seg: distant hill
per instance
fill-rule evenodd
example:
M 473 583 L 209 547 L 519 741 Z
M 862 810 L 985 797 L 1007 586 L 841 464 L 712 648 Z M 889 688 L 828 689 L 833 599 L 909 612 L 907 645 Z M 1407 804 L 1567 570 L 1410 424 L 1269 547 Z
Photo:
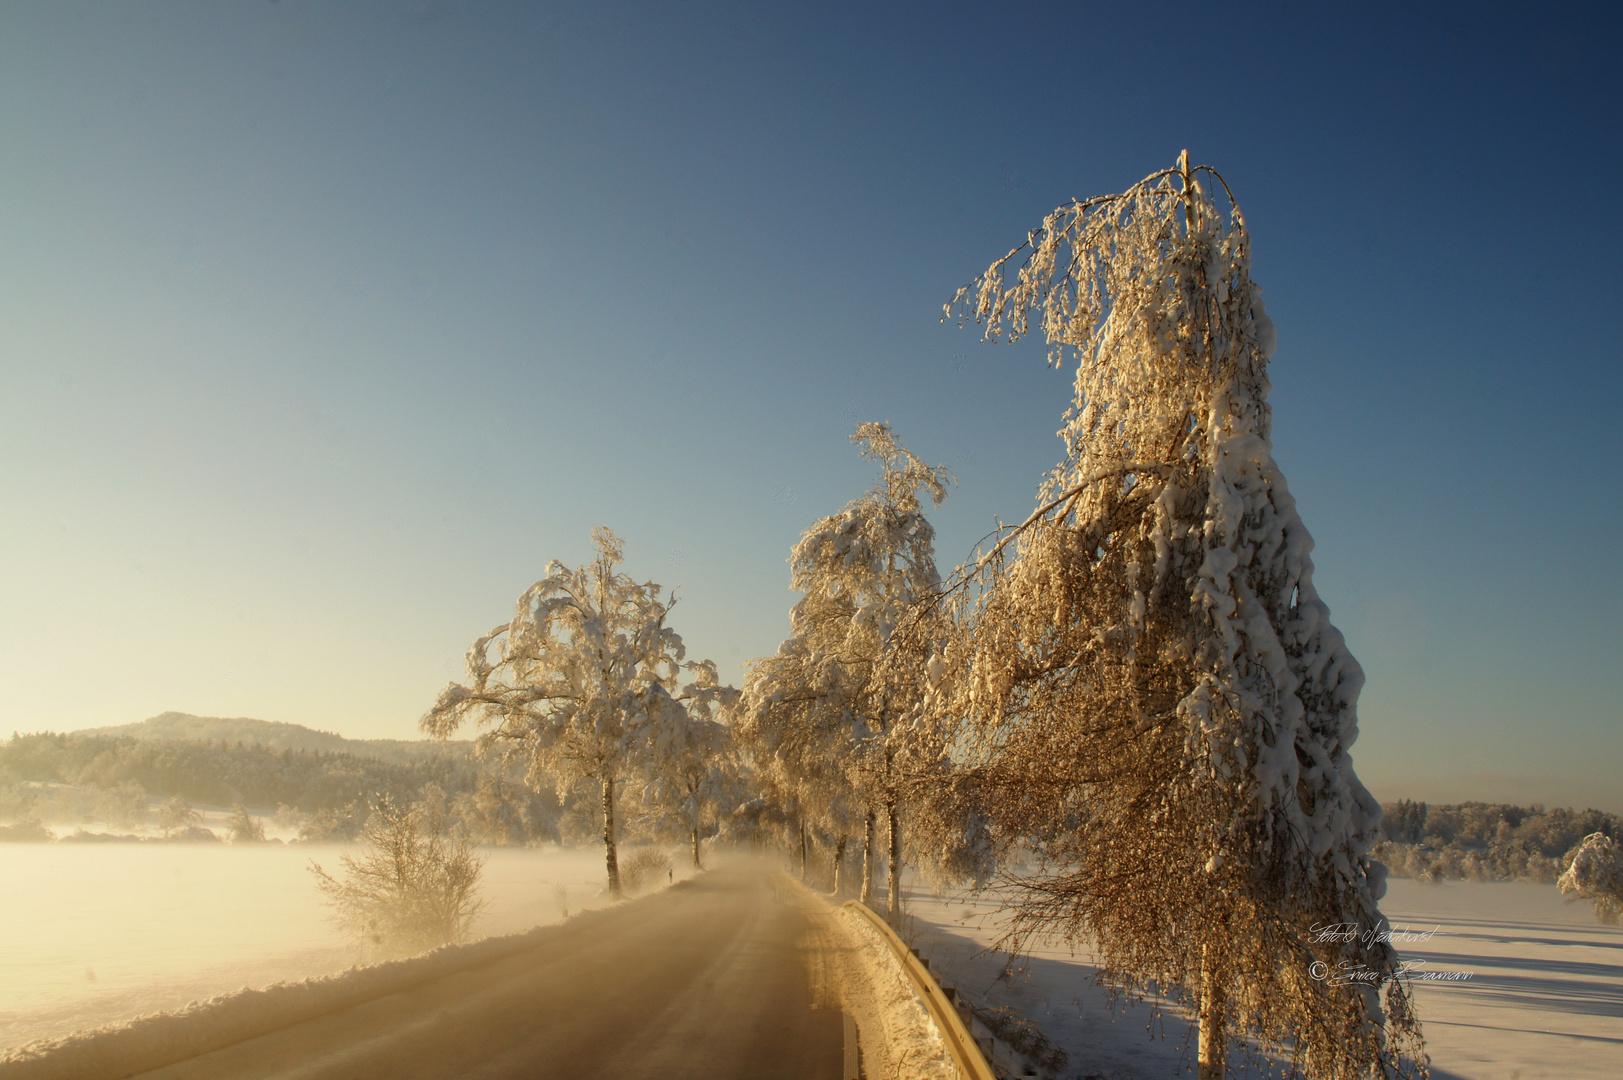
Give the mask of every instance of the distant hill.
M 200 743 L 213 741 L 233 744 L 238 742 L 280 750 L 299 750 L 315 752 L 342 752 L 398 764 L 406 764 L 436 758 L 466 760 L 471 757 L 472 741 L 452 740 L 442 744 L 431 740 L 353 739 L 291 723 L 245 718 L 204 717 L 170 711 L 137 723 L 83 730 L 75 734 L 131 737 L 142 740 L 169 740 Z

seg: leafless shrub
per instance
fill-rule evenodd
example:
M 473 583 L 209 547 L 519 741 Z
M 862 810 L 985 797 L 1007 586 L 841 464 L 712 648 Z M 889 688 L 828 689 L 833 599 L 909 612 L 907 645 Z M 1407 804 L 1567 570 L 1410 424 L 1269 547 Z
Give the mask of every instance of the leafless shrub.
M 630 853 L 620 867 L 621 884 L 625 891 L 633 894 L 640 891 L 646 886 L 656 886 L 658 877 L 671 875 L 672 862 L 666 852 L 653 848 L 640 848 Z
M 262 822 L 252 816 L 245 804 L 239 802 L 233 806 L 231 813 L 226 822 L 229 838 L 234 843 L 257 843 L 266 841 L 265 829 Z
M 463 940 L 485 903 L 478 898 L 478 884 L 483 863 L 465 836 L 450 834 L 443 817 L 422 806 L 403 808 L 384 796 L 361 831 L 367 848 L 359 858 L 342 854 L 343 877 L 334 877 L 312 860 L 310 868 L 343 930 L 367 953 L 383 954 L 416 952 Z
M 1561 892 L 1574 898 L 1592 900 L 1597 919 L 1604 923 L 1623 923 L 1623 849 L 1611 838 L 1598 831 L 1586 837 L 1572 853 L 1568 866 L 1557 882 Z

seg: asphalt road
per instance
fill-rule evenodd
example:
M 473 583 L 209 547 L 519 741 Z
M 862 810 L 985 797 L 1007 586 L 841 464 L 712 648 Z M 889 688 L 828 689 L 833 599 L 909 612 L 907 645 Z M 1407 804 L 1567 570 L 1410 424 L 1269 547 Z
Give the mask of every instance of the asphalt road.
M 764 865 L 742 862 L 704 874 L 655 895 L 574 921 L 567 932 L 530 951 L 140 1075 L 141 1080 L 392 1080 L 613 1077 L 617 1080 L 704 1078 L 708 1080 L 840 1080 L 844 1024 L 835 996 L 819 985 L 827 933 L 821 913 Z

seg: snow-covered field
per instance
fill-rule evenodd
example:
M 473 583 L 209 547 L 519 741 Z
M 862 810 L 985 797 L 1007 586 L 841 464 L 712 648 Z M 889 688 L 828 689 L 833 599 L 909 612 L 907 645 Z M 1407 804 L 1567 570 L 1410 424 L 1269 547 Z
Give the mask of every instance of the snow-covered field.
M 1608 1080 L 1623 1075 L 1623 929 L 1597 924 L 1587 904 L 1567 905 L 1552 885 L 1452 882 L 1435 885 L 1394 879 L 1381 907 L 1395 926 L 1436 933 L 1428 940 L 1399 948 L 1406 959 L 1426 961 L 1423 970 L 1471 973 L 1464 981 L 1416 983 L 1416 996 L 1436 1080 Z M 1155 1078 L 1176 1076 L 1192 1066 L 1193 1048 L 1186 1023 L 1170 1011 L 1152 1033 L 1146 1005 L 1112 1012 L 1084 951 L 1074 955 L 1065 946 L 1039 948 L 1008 977 L 1001 977 L 1007 958 L 986 949 L 999 936 L 993 898 L 939 898 L 924 888 L 910 892 L 911 938 L 942 978 L 995 1007 L 1010 1005 L 1032 1020 L 1070 1056 L 1062 1077 Z M 1253 1075 L 1233 1068 L 1230 1075 Z
M 0 854 L 0 1050 L 197 1001 L 241 987 L 259 987 L 343 970 L 356 960 L 332 925 L 307 866 L 312 858 L 336 872 L 341 848 L 294 845 L 4 844 Z M 605 875 L 601 849 L 490 849 L 484 873 L 487 910 L 475 928 L 475 936 L 508 933 L 559 920 L 564 912 L 598 905 Z

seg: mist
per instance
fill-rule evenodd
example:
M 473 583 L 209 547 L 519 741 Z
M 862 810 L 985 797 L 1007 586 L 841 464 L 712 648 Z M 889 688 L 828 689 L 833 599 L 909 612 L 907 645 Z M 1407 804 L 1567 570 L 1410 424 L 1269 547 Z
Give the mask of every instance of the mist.
M 0 1044 L 12 1047 L 202 1000 L 246 986 L 258 987 L 333 973 L 352 965 L 359 957 L 337 928 L 307 868 L 312 859 L 333 870 L 347 848 L 335 845 L 119 844 L 0 844 L 0 910 L 6 911 L 8 930 L 0 946 Z M 564 913 L 598 905 L 603 888 L 601 852 L 555 848 L 486 849 L 481 893 L 489 903 L 473 929 L 475 936 L 510 933 L 560 920 Z

